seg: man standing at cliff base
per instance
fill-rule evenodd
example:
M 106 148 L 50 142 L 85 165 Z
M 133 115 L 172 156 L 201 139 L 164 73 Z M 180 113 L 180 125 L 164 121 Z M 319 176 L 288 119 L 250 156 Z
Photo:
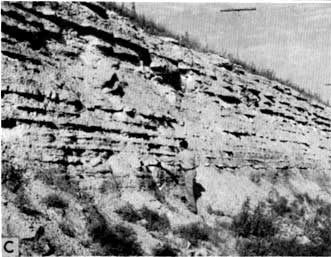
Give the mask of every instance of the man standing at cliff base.
M 188 149 L 188 143 L 185 139 L 180 142 L 180 151 L 176 158 L 176 161 L 180 168 L 184 173 L 185 186 L 186 196 L 188 204 L 188 208 L 194 213 L 197 214 L 196 200 L 194 196 L 194 185 L 197 173 L 196 170 L 197 166 L 198 167 L 195 155 L 192 151 Z

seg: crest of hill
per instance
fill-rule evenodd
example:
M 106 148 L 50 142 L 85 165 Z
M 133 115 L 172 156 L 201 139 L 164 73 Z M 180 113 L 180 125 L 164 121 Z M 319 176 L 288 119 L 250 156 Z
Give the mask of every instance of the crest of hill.
M 245 70 L 254 74 L 263 76 L 271 80 L 277 81 L 284 85 L 288 86 L 293 89 L 297 91 L 304 97 L 312 101 L 316 101 L 324 105 L 330 106 L 329 101 L 324 101 L 319 94 L 308 89 L 304 89 L 290 80 L 281 78 L 277 76 L 275 72 L 272 70 L 261 67 L 256 66 L 253 62 L 247 62 L 237 57 L 232 54 L 225 51 L 221 53 L 200 44 L 198 40 L 190 36 L 188 32 L 183 35 L 179 35 L 169 30 L 162 25 L 155 23 L 152 19 L 148 18 L 144 15 L 137 13 L 134 6 L 134 3 L 132 3 L 131 9 L 124 5 L 125 4 L 120 5 L 114 2 L 108 2 L 106 3 L 100 3 L 107 9 L 116 11 L 119 14 L 130 19 L 131 22 L 137 26 L 141 27 L 147 33 L 158 36 L 173 38 L 180 44 L 188 48 L 189 48 L 206 53 L 210 53 L 219 54 L 224 57 L 228 58 L 232 63 L 239 65 Z

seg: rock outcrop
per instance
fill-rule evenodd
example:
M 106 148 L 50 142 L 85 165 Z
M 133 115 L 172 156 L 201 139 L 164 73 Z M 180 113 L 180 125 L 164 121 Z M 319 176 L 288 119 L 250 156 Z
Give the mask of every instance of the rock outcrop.
M 107 223 L 116 224 L 126 223 L 115 211 L 128 202 L 138 209 L 146 206 L 160 214 L 166 214 L 173 229 L 188 222 L 201 221 L 201 217 L 190 213 L 181 199 L 180 186 L 180 174 L 166 175 L 164 192 L 156 192 L 152 182 L 153 176 L 146 174 L 146 163 L 157 160 L 171 165 L 178 151 L 178 141 L 185 137 L 200 159 L 197 181 L 204 189 L 198 200 L 199 213 L 209 223 L 214 222 L 207 211 L 209 207 L 222 212 L 225 220 L 236 214 L 247 197 L 254 203 L 267 198 L 270 190 L 277 190 L 280 195 L 293 199 L 296 194 L 307 194 L 330 202 L 331 170 L 331 108 L 302 96 L 295 90 L 279 83 L 248 72 L 241 67 L 218 55 L 198 52 L 179 45 L 176 40 L 149 35 L 126 19 L 98 4 L 63 2 L 59 3 L 3 2 L 2 7 L 2 193 L 2 214 L 3 234 L 20 237 L 22 254 L 83 255 L 121 253 L 119 249 L 107 248 L 103 238 L 96 234 L 95 228 L 105 227 Z M 182 250 L 184 242 L 172 233 L 150 232 L 142 222 L 127 226 L 136 234 L 139 245 L 131 254 L 152 254 L 152 249 L 167 240 Z M 220 254 L 215 247 L 206 246 L 207 254 Z M 228 250 L 227 254 L 235 254 L 235 250 Z M 228 244 L 234 244 L 232 239 L 227 239 Z M 111 236 L 110 230 L 104 233 Z M 99 252 L 101 246 L 105 252 Z

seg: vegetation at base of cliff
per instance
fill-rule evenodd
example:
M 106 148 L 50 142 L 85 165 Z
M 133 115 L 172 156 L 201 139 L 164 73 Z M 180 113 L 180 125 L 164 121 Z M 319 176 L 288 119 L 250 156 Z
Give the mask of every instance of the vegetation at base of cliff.
M 87 225 L 90 237 L 92 238 L 93 242 L 99 245 L 95 250 L 93 255 L 106 256 L 114 255 L 121 256 L 132 256 L 143 255 L 144 253 L 137 239 L 137 234 L 132 228 L 127 226 L 123 224 L 110 224 L 102 214 L 98 210 L 96 206 L 90 206 L 83 211 L 86 213 L 87 221 Z
M 121 224 L 117 224 L 115 225 L 97 226 L 93 228 L 91 232 L 94 240 L 100 244 L 101 248 L 97 253 L 97 255 L 136 255 L 144 255 L 140 245 L 137 241 L 137 236 L 135 232 L 132 228 L 125 226 Z
M 260 67 L 256 66 L 253 62 L 247 62 L 242 60 L 238 57 L 224 51 L 221 53 L 218 52 L 200 44 L 197 39 L 193 38 L 187 31 L 184 35 L 179 35 L 166 29 L 163 25 L 157 23 L 151 19 L 141 14 L 137 14 L 134 3 L 132 3 L 131 9 L 127 8 L 123 3 L 121 6 L 114 2 L 103 2 L 102 5 L 108 9 L 113 10 L 119 14 L 130 19 L 131 22 L 135 25 L 142 28 L 146 32 L 152 35 L 160 36 L 169 37 L 176 39 L 180 45 L 184 46 L 188 48 L 207 53 L 211 53 L 219 55 L 229 59 L 233 63 L 242 66 L 246 70 L 254 74 L 262 76 L 268 78 L 266 79 L 274 80 L 295 90 L 299 92 L 301 96 L 305 97 L 310 101 L 315 100 L 325 105 L 331 106 L 329 101 L 324 101 L 318 93 L 314 93 L 307 89 L 302 88 L 288 79 L 286 80 L 282 79 L 277 76 L 273 70 L 267 69 Z
M 298 256 L 327 256 L 331 254 L 331 205 L 317 199 L 315 200 L 309 199 L 310 203 L 303 198 L 298 197 L 299 200 L 294 201 L 290 204 L 282 197 L 275 201 L 271 201 L 269 204 L 264 202 L 259 202 L 256 208 L 252 210 L 248 199 L 243 205 L 241 211 L 235 218 L 232 227 L 232 229 L 239 238 L 237 246 L 240 254 L 245 256 L 254 255 L 270 255 L 289 256 L 293 255 Z M 302 231 L 300 235 L 295 234 L 291 237 L 284 237 L 281 228 L 283 228 L 287 226 L 287 234 L 290 233 L 293 226 Z M 317 211 L 312 211 L 308 214 L 308 208 L 313 208 Z M 300 242 L 300 238 L 307 240 Z M 291 228 L 289 224 L 293 225 Z
M 120 215 L 123 220 L 133 223 L 136 223 L 137 221 L 144 220 L 146 221 L 144 225 L 145 226 L 147 230 L 151 231 L 168 232 L 171 226 L 169 220 L 165 214 L 160 215 L 157 212 L 147 208 L 148 207 L 144 206 L 141 209 L 137 210 L 130 204 L 129 203 L 114 211 L 119 215 Z

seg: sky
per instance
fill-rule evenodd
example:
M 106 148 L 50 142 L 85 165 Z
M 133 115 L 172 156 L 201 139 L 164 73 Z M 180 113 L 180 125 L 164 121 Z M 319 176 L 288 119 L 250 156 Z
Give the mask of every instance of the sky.
M 225 51 L 239 57 L 243 60 L 250 62 L 254 62 L 257 66 L 274 70 L 281 79 L 289 79 L 300 86 L 320 95 L 326 101 L 331 101 L 331 86 L 324 85 L 331 82 L 331 3 L 308 4 L 258 3 L 253 4 L 223 3 L 149 3 L 140 2 L 135 5 L 137 12 L 143 14 L 178 34 L 184 34 L 186 31 L 203 45 L 220 52 Z M 220 12 L 221 9 L 234 8 L 253 8 L 257 11 L 235 13 L 227 12 Z

